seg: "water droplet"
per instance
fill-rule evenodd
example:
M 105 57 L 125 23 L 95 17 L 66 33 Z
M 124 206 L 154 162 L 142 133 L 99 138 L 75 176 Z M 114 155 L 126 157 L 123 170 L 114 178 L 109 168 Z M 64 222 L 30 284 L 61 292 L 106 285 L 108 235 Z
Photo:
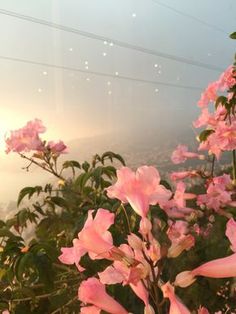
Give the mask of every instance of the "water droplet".
M 119 74 L 119 72 L 115 72 L 115 75 L 118 76 Z
M 107 54 L 106 52 L 103 52 L 103 55 L 104 57 L 108 55 Z
M 106 45 L 109 43 L 106 41 L 103 42 L 105 46 Z
M 73 52 L 73 48 L 71 46 L 69 49 L 70 52 Z
M 136 16 L 136 13 L 132 13 L 132 17 L 135 18 L 136 18 L 137 14 Z

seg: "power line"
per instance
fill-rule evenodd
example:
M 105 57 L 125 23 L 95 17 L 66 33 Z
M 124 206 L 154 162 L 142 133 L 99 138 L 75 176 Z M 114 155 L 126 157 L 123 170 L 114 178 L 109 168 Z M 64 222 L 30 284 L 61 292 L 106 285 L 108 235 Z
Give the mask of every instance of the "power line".
M 200 91 L 198 90 L 203 90 L 203 88 L 199 87 L 184 85 L 182 85 L 171 83 L 159 81 L 145 80 L 145 79 L 129 77 L 129 76 L 111 74 L 107 73 L 92 71 L 85 70 L 78 68 L 70 67 L 66 66 L 47 63 L 43 62 L 39 62 L 31 60 L 11 57 L 0 55 L 0 59 L 28 64 L 40 66 L 52 68 L 69 71 L 79 72 L 80 73 L 87 74 L 109 78 L 124 80 L 127 80 L 140 83 L 143 83 L 155 85 L 159 85 L 178 88 L 184 89 L 195 90 Z
M 214 29 L 214 30 L 228 35 L 228 32 L 227 32 L 223 29 L 217 26 L 210 23 L 206 22 L 205 21 L 187 13 L 179 10 L 162 2 L 158 0 L 150 0 L 153 2 L 158 5 L 162 6 L 172 11 L 185 17 L 189 18 L 210 28 Z
M 39 24 L 71 33 L 92 39 L 101 41 L 105 41 L 110 42 L 120 47 L 133 50 L 154 56 L 156 56 L 174 61 L 191 65 L 215 71 L 220 72 L 224 71 L 224 69 L 220 67 L 198 61 L 192 60 L 187 58 L 174 55 L 146 48 L 121 41 L 111 38 L 95 34 L 90 32 L 84 31 L 66 26 L 52 22 L 30 16 L 24 15 L 14 12 L 2 9 L 0 9 L 0 14 L 9 16 L 28 21 L 34 23 Z

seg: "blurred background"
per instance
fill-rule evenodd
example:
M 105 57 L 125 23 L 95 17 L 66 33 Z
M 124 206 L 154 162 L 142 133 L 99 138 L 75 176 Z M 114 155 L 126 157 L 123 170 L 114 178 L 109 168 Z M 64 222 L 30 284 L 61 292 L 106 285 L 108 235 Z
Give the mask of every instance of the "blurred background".
M 5 215 L 14 205 L 19 191 L 25 186 L 38 184 L 47 180 L 47 175 L 32 167 L 30 174 L 21 168 L 26 164 L 15 154 L 6 155 L 4 151 L 4 137 L 9 130 L 20 128 L 29 120 L 36 118 L 42 119 L 48 130 L 44 138 L 56 140 L 63 139 L 69 148 L 69 155 L 65 158 L 73 158 L 81 161 L 90 158 L 94 153 L 112 150 L 124 156 L 129 166 L 135 167 L 142 164 L 156 165 L 164 173 L 171 167 L 170 153 L 179 142 L 194 147 L 195 134 L 191 122 L 196 119 L 199 113 L 197 102 L 202 91 L 212 80 L 216 80 L 224 69 L 232 63 L 235 50 L 235 42 L 229 39 L 229 34 L 235 30 L 236 14 L 236 0 L 217 1 L 213 0 L 75 0 L 42 0 L 38 1 L 26 0 L 0 0 L 0 163 L 0 203 L 1 213 Z

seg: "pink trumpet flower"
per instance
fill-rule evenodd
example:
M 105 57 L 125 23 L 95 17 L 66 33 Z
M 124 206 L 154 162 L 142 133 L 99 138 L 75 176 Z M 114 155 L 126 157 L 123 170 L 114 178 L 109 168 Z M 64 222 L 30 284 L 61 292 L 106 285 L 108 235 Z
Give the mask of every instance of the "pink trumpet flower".
M 85 281 L 82 282 L 79 288 L 78 292 L 78 296 L 79 300 L 83 302 L 84 304 L 88 304 L 88 303 L 93 305 L 100 309 L 112 314 L 128 314 L 128 313 L 123 306 L 122 306 L 109 295 L 106 293 L 105 286 L 98 279 L 94 278 L 90 278 Z
M 207 262 L 191 271 L 186 271 L 182 272 L 176 276 L 175 285 L 182 287 L 186 287 L 192 284 L 195 280 L 195 276 L 201 276 L 215 278 L 225 278 L 236 277 L 236 253 L 232 254 L 232 255 L 222 258 L 217 259 Z M 231 247 L 234 252 L 236 251 L 236 246 L 235 248 L 236 242 L 235 238 L 236 230 L 236 223 L 232 218 L 228 221 L 226 231 L 226 235 L 229 239 L 231 243 Z
M 84 306 L 86 307 L 81 307 L 80 312 L 80 314 L 99 314 L 101 313 L 101 309 L 97 308 L 99 307 L 93 306 Z
M 35 119 L 35 120 L 27 122 L 27 124 L 22 128 L 10 132 L 10 136 L 5 140 L 7 148 L 6 149 L 6 153 L 9 153 L 11 151 L 20 153 L 24 152 L 28 152 L 32 150 L 35 150 L 40 151 L 44 149 L 43 143 L 39 136 L 40 133 L 44 133 L 46 129 L 43 125 L 41 120 L 37 119 Z
M 182 287 L 186 287 L 190 285 L 195 281 L 195 277 L 197 276 L 201 276 L 215 278 L 225 278 L 236 277 L 236 253 L 235 253 L 227 257 L 216 259 L 206 263 L 198 267 L 191 271 L 186 271 L 182 272 L 176 276 L 175 285 Z
M 160 185 L 160 177 L 159 173 L 155 167 L 149 166 L 142 166 L 137 169 L 135 174 L 131 169 L 127 167 L 123 167 L 117 171 L 117 176 L 118 180 L 115 184 L 107 189 L 108 197 L 113 198 L 117 198 L 124 203 L 129 203 L 138 215 L 142 217 L 146 217 L 149 209 L 149 205 L 154 205 L 158 203 L 164 203 L 170 198 L 172 193 L 168 190 L 162 185 Z
M 200 307 L 198 310 L 198 314 L 210 314 L 208 310 L 204 307 Z
M 169 314 L 191 314 L 191 313 L 187 308 L 175 294 L 174 289 L 174 287 L 168 282 L 161 287 L 163 294 L 164 297 L 169 299 L 170 303 L 170 305 Z
M 174 164 L 179 164 L 184 162 L 189 158 L 198 158 L 200 159 L 204 157 L 203 155 L 200 155 L 197 153 L 190 152 L 188 151 L 188 147 L 184 145 L 178 145 L 176 149 L 177 150 L 174 150 L 172 154 L 171 159 Z
M 73 248 L 61 248 L 62 253 L 59 257 L 59 260 L 63 263 L 67 264 L 71 264 L 75 263 L 78 269 L 82 272 L 82 269 L 79 263 L 82 256 L 86 253 L 88 253 L 91 259 L 95 259 L 110 258 L 112 250 L 116 250 L 113 245 L 113 240 L 111 234 L 108 229 L 114 222 L 114 214 L 103 208 L 98 209 L 95 217 L 92 216 L 93 211 L 91 209 L 88 213 L 88 217 L 84 226 L 82 230 L 78 233 L 78 238 L 73 240 Z

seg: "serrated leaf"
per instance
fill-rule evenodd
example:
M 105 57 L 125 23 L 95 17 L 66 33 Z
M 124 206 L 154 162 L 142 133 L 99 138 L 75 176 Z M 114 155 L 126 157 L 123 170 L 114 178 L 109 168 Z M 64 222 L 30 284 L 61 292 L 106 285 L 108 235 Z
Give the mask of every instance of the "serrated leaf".
M 42 191 L 42 187 L 40 186 L 37 186 L 33 187 L 26 187 L 21 190 L 19 194 L 17 202 L 17 206 L 19 206 L 21 202 L 26 195 L 28 195 L 28 199 L 30 199 L 34 193 L 37 193 L 38 196 L 41 191 Z
M 68 204 L 67 204 L 66 200 L 58 196 L 53 196 L 55 197 L 50 197 L 50 199 L 54 204 L 63 208 L 68 208 Z
M 111 151 L 110 151 L 103 153 L 103 155 L 101 157 L 102 163 L 104 164 L 105 159 L 109 159 L 112 163 L 114 158 L 115 159 L 119 160 L 122 165 L 125 166 L 125 162 L 122 156 Z

